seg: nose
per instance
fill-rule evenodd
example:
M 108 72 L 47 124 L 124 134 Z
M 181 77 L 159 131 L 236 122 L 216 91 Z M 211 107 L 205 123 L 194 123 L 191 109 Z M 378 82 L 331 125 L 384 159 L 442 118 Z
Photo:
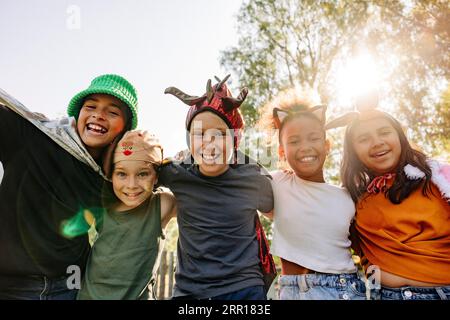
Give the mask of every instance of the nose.
M 127 180 L 126 186 L 130 189 L 132 189 L 136 188 L 137 184 L 136 182 L 136 178 L 134 176 L 130 176 Z
M 217 146 L 215 145 L 220 145 L 221 141 L 215 134 L 211 134 L 205 133 L 203 136 L 202 143 L 202 147 L 204 148 L 213 147 L 213 148 Z
M 99 108 L 97 108 L 93 114 L 93 117 L 97 119 L 101 119 L 104 120 L 106 119 L 105 112 L 105 111 Z
M 380 137 L 377 135 L 376 134 L 373 138 L 372 143 L 372 147 L 375 148 L 379 147 L 385 144 L 384 140 Z
M 312 149 L 311 145 L 307 143 L 301 143 L 299 147 L 299 151 L 302 153 L 305 153 L 311 151 Z

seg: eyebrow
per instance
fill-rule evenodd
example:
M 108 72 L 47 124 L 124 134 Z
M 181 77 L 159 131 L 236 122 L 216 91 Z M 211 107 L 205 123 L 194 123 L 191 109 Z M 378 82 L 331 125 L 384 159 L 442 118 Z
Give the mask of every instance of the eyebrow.
M 390 130 L 394 129 L 390 126 L 384 126 L 376 129 L 377 132 L 388 129 Z M 364 132 L 360 134 L 354 136 L 355 139 L 357 139 L 364 136 L 370 135 L 370 132 Z
M 323 132 L 318 130 L 317 131 L 313 131 L 308 133 L 307 136 L 309 137 L 313 135 L 318 135 L 322 136 Z M 294 134 L 287 136 L 287 138 L 296 137 L 301 137 L 301 134 Z
M 392 129 L 392 127 L 390 126 L 384 126 L 382 127 L 377 129 L 377 131 L 388 129 Z
M 86 102 L 91 100 L 97 102 L 99 102 L 99 100 L 95 98 L 88 98 L 83 102 L 87 103 Z M 111 103 L 107 106 L 110 106 L 115 107 L 121 109 L 121 106 L 117 105 L 113 103 Z

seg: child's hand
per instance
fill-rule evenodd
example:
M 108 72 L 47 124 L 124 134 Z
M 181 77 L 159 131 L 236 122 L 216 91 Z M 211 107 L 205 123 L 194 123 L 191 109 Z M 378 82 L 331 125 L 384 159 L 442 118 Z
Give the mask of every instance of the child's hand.
M 49 121 L 49 120 L 44 114 L 36 112 L 27 111 L 25 112 L 28 117 L 39 121 Z
M 143 137 L 143 140 L 147 143 L 152 146 L 160 146 L 160 142 L 158 137 L 154 134 L 147 132 L 149 131 L 143 130 L 132 130 L 134 131 L 130 131 L 126 132 L 123 138 L 128 137 L 138 136 Z
M 187 159 L 190 158 L 191 154 L 189 149 L 185 149 L 185 150 L 180 151 L 174 156 L 174 160 L 176 161 L 183 162 Z

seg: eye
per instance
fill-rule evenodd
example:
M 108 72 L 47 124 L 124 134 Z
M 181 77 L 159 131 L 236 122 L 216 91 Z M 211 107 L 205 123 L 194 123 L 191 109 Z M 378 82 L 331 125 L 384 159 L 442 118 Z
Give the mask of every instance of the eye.
M 380 134 L 380 135 L 385 136 L 389 135 L 391 132 L 390 130 L 384 130 L 386 131 L 382 131 Z
M 116 176 L 119 178 L 124 178 L 126 177 L 126 173 L 125 173 L 121 171 L 116 171 L 115 173 L 115 177 Z
M 110 111 L 109 113 L 114 116 L 120 116 L 120 114 L 119 113 L 114 111 Z
M 364 137 L 357 140 L 359 143 L 364 143 L 368 141 L 369 139 L 366 137 Z
M 290 145 L 295 145 L 299 143 L 299 140 L 292 140 L 287 143 Z
M 95 110 L 96 106 L 90 105 L 84 105 L 83 108 L 90 110 Z
M 142 178 L 146 178 L 150 176 L 150 172 L 146 171 L 143 171 L 138 173 L 138 177 Z

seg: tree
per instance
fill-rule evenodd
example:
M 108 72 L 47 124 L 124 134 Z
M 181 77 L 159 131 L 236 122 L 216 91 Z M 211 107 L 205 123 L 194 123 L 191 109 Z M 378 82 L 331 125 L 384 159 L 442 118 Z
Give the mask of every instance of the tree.
M 253 126 L 259 118 L 258 110 L 280 90 L 297 86 L 308 87 L 317 91 L 323 103 L 329 104 L 329 115 L 340 113 L 352 106 L 339 104 L 337 100 L 336 77 L 337 69 L 346 61 L 358 55 L 362 48 L 368 50 L 374 57 L 384 73 L 379 89 L 382 94 L 382 105 L 401 120 L 407 127 L 413 140 L 430 154 L 437 155 L 447 146 L 444 138 L 450 136 L 449 127 L 436 126 L 436 121 L 449 118 L 439 101 L 447 84 L 450 70 L 450 14 L 449 1 L 437 0 L 422 1 L 416 0 L 406 1 L 319 0 L 249 0 L 242 5 L 238 18 L 238 27 L 240 34 L 238 45 L 222 52 L 221 62 L 224 67 L 233 71 L 238 76 L 239 84 L 249 86 L 250 93 L 245 104 L 241 107 L 248 126 Z
M 326 84 L 329 78 L 332 64 L 340 53 L 342 48 L 353 44 L 368 17 L 368 4 L 364 1 L 328 1 L 257 0 L 244 3 L 238 17 L 240 36 L 238 45 L 223 52 L 221 62 L 226 68 L 234 71 L 239 77 L 241 83 L 249 87 L 251 94 L 242 109 L 249 126 L 254 125 L 258 118 L 257 108 L 269 100 L 280 90 L 298 85 L 311 88 L 318 91 L 323 102 L 328 102 L 329 98 L 326 89 Z

